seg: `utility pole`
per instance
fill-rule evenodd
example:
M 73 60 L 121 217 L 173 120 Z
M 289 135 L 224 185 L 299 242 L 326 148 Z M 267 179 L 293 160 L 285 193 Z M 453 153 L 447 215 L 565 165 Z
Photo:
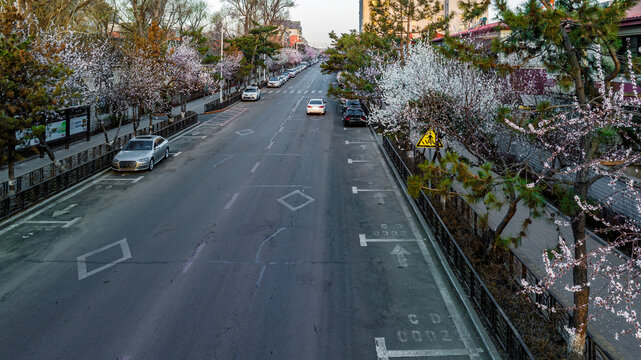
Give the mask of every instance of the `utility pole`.
M 223 33 L 224 33 L 223 28 L 223 24 L 221 21 L 221 31 L 220 52 L 220 58 L 221 56 L 220 62 L 221 84 L 219 94 L 219 103 L 223 103 L 223 88 L 224 84 L 223 69 L 223 63 L 224 51 L 223 53 L 224 43 L 223 45 L 224 40 Z

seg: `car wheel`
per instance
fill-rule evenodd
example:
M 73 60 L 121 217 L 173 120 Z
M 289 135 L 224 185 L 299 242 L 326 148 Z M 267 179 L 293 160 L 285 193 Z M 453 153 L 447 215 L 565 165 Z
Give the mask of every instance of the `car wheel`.
M 167 148 L 165 152 L 165 159 L 168 159 L 169 157 L 169 148 Z
M 152 157 L 149 162 L 149 166 L 148 167 L 149 171 L 152 171 L 154 167 L 154 162 L 153 157 Z

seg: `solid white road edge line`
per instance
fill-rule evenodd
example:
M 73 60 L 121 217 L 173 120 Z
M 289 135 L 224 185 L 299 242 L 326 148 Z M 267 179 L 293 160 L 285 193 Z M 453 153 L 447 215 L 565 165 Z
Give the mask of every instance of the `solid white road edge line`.
M 486 331 L 462 287 L 458 282 L 457 278 L 446 259 L 429 226 L 425 221 L 416 205 L 405 190 L 406 188 L 395 168 L 393 167 L 392 162 L 379 141 L 374 135 L 370 126 L 370 134 L 374 139 L 383 158 L 381 162 L 387 176 L 391 178 L 393 172 L 397 184 L 403 191 L 405 200 L 409 202 L 417 218 L 428 238 L 435 252 L 441 266 L 444 270 L 458 297 L 463 304 L 467 313 L 479 336 L 480 340 L 486 348 L 491 358 L 497 360 L 502 359 L 493 341 L 486 341 L 492 338 Z M 440 279 L 441 283 L 437 281 L 437 285 L 442 294 L 444 290 L 440 285 L 442 285 L 443 278 L 436 268 L 435 264 L 429 256 L 429 252 L 424 241 L 419 241 L 418 245 L 424 257 L 430 266 L 430 271 L 436 275 L 434 280 Z M 407 211 L 406 216 L 411 216 L 404 201 L 400 201 L 404 212 Z M 471 340 L 468 338 L 463 339 L 463 334 L 460 334 L 465 344 L 466 348 L 471 349 L 466 342 Z M 460 319 L 460 314 L 456 319 L 452 313 L 457 329 Z M 414 222 L 409 222 L 413 230 L 418 230 Z M 400 198 L 400 193 L 396 193 Z M 449 305 L 447 301 L 444 302 Z

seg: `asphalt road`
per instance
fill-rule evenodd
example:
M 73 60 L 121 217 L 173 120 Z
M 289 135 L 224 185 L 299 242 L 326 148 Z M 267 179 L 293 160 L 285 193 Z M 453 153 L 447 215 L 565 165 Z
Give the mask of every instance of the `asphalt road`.
M 268 89 L 258 103 L 239 103 L 225 112 L 201 116 L 201 124 L 171 139 L 171 158 L 157 164 L 153 172 L 119 174 L 109 171 L 0 227 L 0 359 L 383 359 L 403 357 L 453 359 L 487 359 L 493 355 L 458 299 L 401 192 L 368 128 L 342 128 L 335 101 L 330 100 L 326 116 L 306 116 L 306 100 L 324 96 L 331 77 L 321 74 L 316 64 L 279 89 Z

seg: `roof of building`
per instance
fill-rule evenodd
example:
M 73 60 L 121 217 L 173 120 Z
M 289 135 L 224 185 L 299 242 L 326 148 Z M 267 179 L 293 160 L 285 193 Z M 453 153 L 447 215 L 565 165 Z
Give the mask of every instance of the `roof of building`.
M 627 10 L 625 20 L 637 18 L 641 17 L 641 2 L 637 2 L 636 5 Z
M 284 28 L 289 29 L 296 29 L 302 31 L 301 21 L 295 21 L 287 20 L 283 20 L 282 24 Z
M 472 36 L 476 36 L 490 32 L 499 29 L 508 29 L 507 25 L 501 22 L 496 22 L 490 24 L 479 26 L 472 29 L 449 35 L 453 37 Z M 434 42 L 438 42 L 443 41 L 444 35 L 438 33 L 433 40 Z

